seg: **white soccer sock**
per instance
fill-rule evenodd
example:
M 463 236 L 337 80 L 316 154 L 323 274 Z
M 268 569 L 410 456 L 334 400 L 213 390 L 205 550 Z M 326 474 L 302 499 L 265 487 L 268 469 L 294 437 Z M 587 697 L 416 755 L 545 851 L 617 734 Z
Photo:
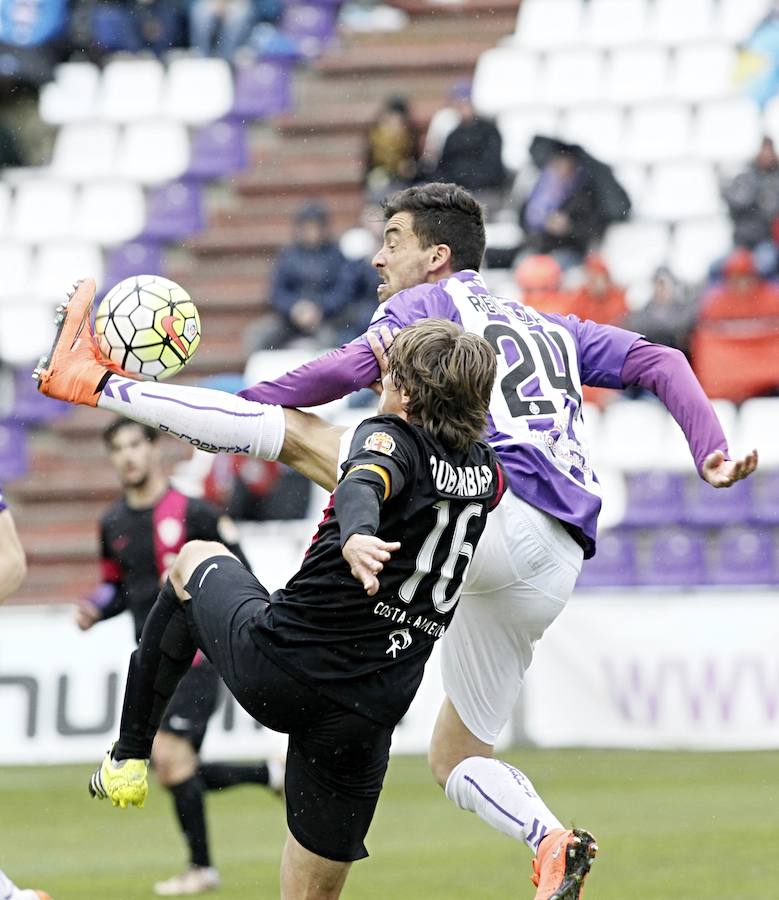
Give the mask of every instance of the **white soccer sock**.
M 446 796 L 460 808 L 474 812 L 490 826 L 517 840 L 522 840 L 535 853 L 541 840 L 549 830 L 564 828 L 538 795 L 529 779 L 519 770 L 500 760 L 481 757 L 470 757 L 458 764 L 450 774 L 445 787 Z
M 158 429 L 202 450 L 255 456 L 268 460 L 276 460 L 284 443 L 285 425 L 283 407 L 257 403 L 229 393 L 206 388 L 135 380 L 112 375 L 103 388 L 97 405 L 145 425 Z

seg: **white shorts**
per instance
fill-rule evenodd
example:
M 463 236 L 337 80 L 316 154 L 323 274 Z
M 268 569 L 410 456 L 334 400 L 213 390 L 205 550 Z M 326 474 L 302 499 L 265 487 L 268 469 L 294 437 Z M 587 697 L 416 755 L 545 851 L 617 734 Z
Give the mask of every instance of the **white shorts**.
M 493 745 L 512 713 L 526 672 L 532 660 L 535 643 L 564 608 L 572 592 L 582 566 L 583 551 L 557 519 L 535 508 L 508 491 L 495 511 L 490 512 L 485 530 L 477 547 L 453 620 L 442 641 L 442 672 L 444 689 L 466 727 L 482 742 Z

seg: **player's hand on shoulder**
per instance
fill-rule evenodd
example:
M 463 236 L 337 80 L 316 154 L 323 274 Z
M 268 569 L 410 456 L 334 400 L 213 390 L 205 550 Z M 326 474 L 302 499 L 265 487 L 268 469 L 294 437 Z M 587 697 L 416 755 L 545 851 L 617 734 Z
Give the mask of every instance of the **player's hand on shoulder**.
M 385 564 L 390 558 L 392 553 L 400 548 L 400 542 L 386 542 L 372 535 L 352 534 L 343 546 L 342 554 L 349 566 L 353 577 L 362 584 L 368 596 L 374 596 L 379 588 L 378 574 L 383 570 Z
M 721 450 L 717 450 L 707 456 L 701 469 L 701 474 L 704 480 L 714 487 L 719 488 L 732 486 L 736 481 L 744 479 L 754 472 L 758 464 L 758 454 L 756 449 L 737 460 L 727 459 Z
M 83 631 L 89 630 L 101 617 L 101 612 L 96 606 L 88 601 L 83 601 L 76 607 L 75 620 L 78 628 Z

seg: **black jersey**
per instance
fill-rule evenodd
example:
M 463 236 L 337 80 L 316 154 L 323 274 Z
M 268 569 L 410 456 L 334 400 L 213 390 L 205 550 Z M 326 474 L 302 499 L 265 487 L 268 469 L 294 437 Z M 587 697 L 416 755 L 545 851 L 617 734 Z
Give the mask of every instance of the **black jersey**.
M 172 564 L 185 541 L 196 539 L 226 542 L 219 530 L 220 512 L 208 502 L 185 496 L 171 487 L 153 507 L 139 509 L 131 508 L 123 498 L 111 506 L 101 520 L 102 580 L 115 588 L 102 610 L 103 618 L 109 618 L 127 609 L 133 614 L 136 637 L 138 641 L 144 624 L 160 590 L 162 575 Z M 233 544 L 228 548 L 244 561 L 239 549 Z
M 391 475 L 391 491 L 381 507 L 377 537 L 402 543 L 379 576 L 379 592 L 371 598 L 351 573 L 341 553 L 341 534 L 332 499 L 300 570 L 253 621 L 254 642 L 280 666 L 340 703 L 382 723 L 393 726 L 405 713 L 418 687 L 434 641 L 443 635 L 453 614 L 475 546 L 484 530 L 488 510 L 497 503 L 502 493 L 503 476 L 493 452 L 485 443 L 474 443 L 467 452 L 450 452 L 421 428 L 394 416 L 378 416 L 365 421 L 356 429 L 344 473 L 358 467 L 380 467 Z

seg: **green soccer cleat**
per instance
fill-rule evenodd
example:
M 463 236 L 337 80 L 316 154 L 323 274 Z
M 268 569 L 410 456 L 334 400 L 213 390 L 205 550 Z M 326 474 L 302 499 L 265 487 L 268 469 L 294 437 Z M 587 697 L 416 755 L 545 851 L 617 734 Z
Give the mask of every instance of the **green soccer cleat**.
M 89 792 L 92 797 L 99 799 L 111 799 L 112 805 L 123 809 L 132 806 L 143 807 L 148 793 L 147 768 L 148 760 L 140 759 L 113 760 L 110 750 L 106 755 L 100 767 L 92 774 L 89 784 Z

